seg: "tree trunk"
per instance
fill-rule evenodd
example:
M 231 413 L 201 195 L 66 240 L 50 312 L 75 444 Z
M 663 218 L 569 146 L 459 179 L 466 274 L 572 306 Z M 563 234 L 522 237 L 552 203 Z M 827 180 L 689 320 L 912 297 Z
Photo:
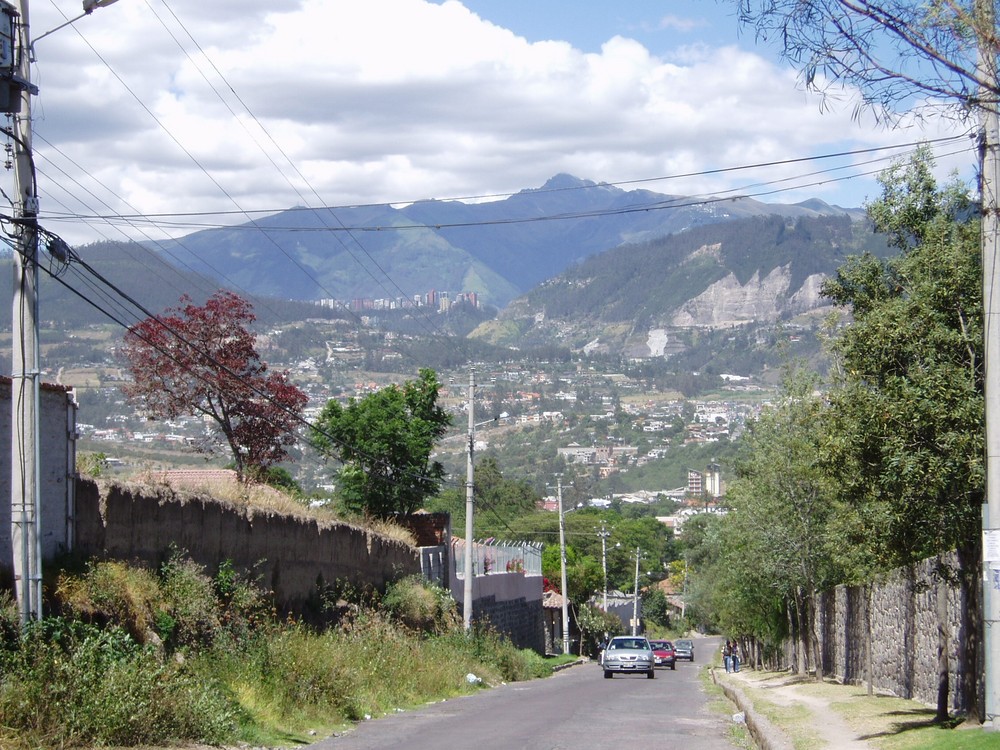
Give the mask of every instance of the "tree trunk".
M 980 696 L 985 696 L 985 692 L 980 690 L 980 676 L 984 674 L 982 666 L 984 634 L 982 629 L 983 621 L 983 605 L 981 585 L 982 549 L 982 536 L 977 534 L 971 536 L 968 543 L 958 548 L 960 595 L 962 601 L 958 639 L 959 649 L 958 653 L 960 681 L 956 687 L 958 708 L 964 712 L 968 723 L 981 724 L 986 708 L 980 702 Z
M 867 695 L 872 696 L 874 692 L 873 687 L 873 661 L 872 614 L 873 583 L 869 581 L 864 584 L 865 618 L 864 646 L 865 652 L 865 666 L 867 689 Z
M 935 587 L 937 630 L 937 662 L 938 678 L 937 701 L 935 721 L 944 723 L 949 720 L 950 666 L 949 654 L 950 644 L 950 630 L 948 612 L 948 602 L 949 584 L 942 571 L 945 565 L 943 558 L 939 555 L 938 562 L 939 571 L 936 577 Z
M 799 648 L 798 646 L 798 673 L 806 676 L 809 672 L 810 644 L 807 605 L 801 587 L 797 587 L 795 595 L 796 603 L 796 618 L 798 622 Z
M 823 666 L 820 640 L 818 636 L 817 623 L 819 619 L 818 614 L 818 594 L 814 589 L 810 589 L 806 601 L 806 606 L 809 630 L 809 638 L 811 642 L 811 650 L 815 671 L 815 680 L 822 682 L 824 675 L 824 670 Z
M 795 603 L 794 601 L 786 603 L 786 616 L 788 624 L 788 635 L 792 652 L 789 656 L 789 661 L 788 668 L 795 674 L 798 670 L 798 637 L 797 630 L 795 626 Z

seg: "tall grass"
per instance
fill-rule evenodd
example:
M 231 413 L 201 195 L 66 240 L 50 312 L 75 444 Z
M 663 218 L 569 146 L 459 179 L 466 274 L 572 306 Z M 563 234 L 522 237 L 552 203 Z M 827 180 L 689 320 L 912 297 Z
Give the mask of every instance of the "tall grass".
M 471 671 L 487 685 L 549 674 L 542 657 L 518 649 L 487 627 L 465 633 L 448 593 L 414 578 L 393 585 L 382 599 L 354 602 L 338 620 L 321 629 L 278 617 L 264 593 L 224 564 L 215 578 L 177 552 L 157 572 L 111 562 L 91 563 L 83 573 L 61 576 L 54 589 L 53 616 L 20 630 L 10 597 L 0 600 L 0 747 L 11 750 L 106 745 L 120 747 L 188 742 L 222 744 L 302 741 L 352 721 L 479 689 L 465 678 Z

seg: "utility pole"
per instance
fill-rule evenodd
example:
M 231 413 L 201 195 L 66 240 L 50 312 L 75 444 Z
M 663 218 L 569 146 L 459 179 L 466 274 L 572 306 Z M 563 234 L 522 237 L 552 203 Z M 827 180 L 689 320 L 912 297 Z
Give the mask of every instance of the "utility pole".
M 561 576 L 563 653 L 570 654 L 567 580 L 566 561 L 565 524 L 562 497 L 561 475 L 557 475 L 557 492 L 559 515 L 560 545 Z
M 37 223 L 38 206 L 31 148 L 31 97 L 33 88 L 30 82 L 28 0 L 20 0 L 20 14 L 8 3 L 0 5 L 5 30 L 11 30 L 10 45 L 3 50 L 4 59 L 4 82 L 9 99 L 6 111 L 12 115 L 11 137 L 13 141 L 17 237 L 14 258 L 14 280 L 12 315 L 12 371 L 11 526 L 15 581 L 21 624 L 41 617 L 41 522 L 38 426 L 40 367 L 38 337 L 38 246 Z
M 601 540 L 602 550 L 603 587 L 603 611 L 607 612 L 607 591 L 608 590 L 607 579 L 606 539 L 610 536 L 610 532 L 606 530 L 604 521 L 602 523 L 601 530 L 597 533 Z
M 474 450 L 475 432 L 474 409 L 475 381 L 475 370 L 470 368 L 468 391 L 468 439 L 467 462 L 466 501 L 464 569 L 463 618 L 465 631 L 469 631 L 471 627 L 473 608 L 473 523 L 474 501 Z
M 985 715 L 982 719 L 996 730 L 1000 715 L 1000 306 L 997 299 L 997 275 L 1000 268 L 1000 219 L 997 200 L 1000 187 L 1000 126 L 998 122 L 998 102 L 987 86 L 981 86 L 978 106 L 981 129 L 981 234 L 984 319 L 984 380 L 986 463 L 986 502 L 983 509 L 983 587 Z M 995 84 L 997 80 L 997 59 L 990 35 L 995 33 L 992 2 L 979 1 L 975 6 L 977 28 L 985 31 L 979 31 L 977 72 L 982 80 Z
M 637 545 L 636 552 L 636 559 L 634 584 L 633 605 L 632 630 L 631 635 L 635 637 L 638 633 L 638 593 L 639 571 L 640 547 Z

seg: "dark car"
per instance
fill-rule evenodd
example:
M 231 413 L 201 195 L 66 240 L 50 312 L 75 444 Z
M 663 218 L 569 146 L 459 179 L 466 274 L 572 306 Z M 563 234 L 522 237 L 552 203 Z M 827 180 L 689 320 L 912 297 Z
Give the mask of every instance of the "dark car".
M 693 641 L 686 639 L 679 639 L 674 642 L 675 660 L 687 660 L 693 662 L 694 660 L 694 646 Z
M 645 637 L 637 636 L 618 636 L 611 639 L 602 653 L 601 662 L 605 678 L 612 678 L 616 672 L 621 673 L 645 673 L 648 679 L 655 679 L 655 665 L 653 653 L 649 643 Z
M 671 669 L 676 669 L 675 652 L 674 646 L 670 641 L 660 640 L 654 640 L 649 642 L 653 651 L 655 666 L 669 667 Z

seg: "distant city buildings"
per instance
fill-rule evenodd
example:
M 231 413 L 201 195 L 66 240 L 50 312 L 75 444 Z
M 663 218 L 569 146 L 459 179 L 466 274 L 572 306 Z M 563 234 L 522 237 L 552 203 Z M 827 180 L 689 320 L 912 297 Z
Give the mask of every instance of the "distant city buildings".
M 352 299 L 349 305 L 335 299 L 321 299 L 316 302 L 319 306 L 333 309 L 346 308 L 354 312 L 387 311 L 421 308 L 429 308 L 445 313 L 458 305 L 469 305 L 476 309 L 480 307 L 478 293 L 473 291 L 452 292 L 432 290 L 424 294 L 415 294 L 411 297 L 378 298 L 358 297 Z

